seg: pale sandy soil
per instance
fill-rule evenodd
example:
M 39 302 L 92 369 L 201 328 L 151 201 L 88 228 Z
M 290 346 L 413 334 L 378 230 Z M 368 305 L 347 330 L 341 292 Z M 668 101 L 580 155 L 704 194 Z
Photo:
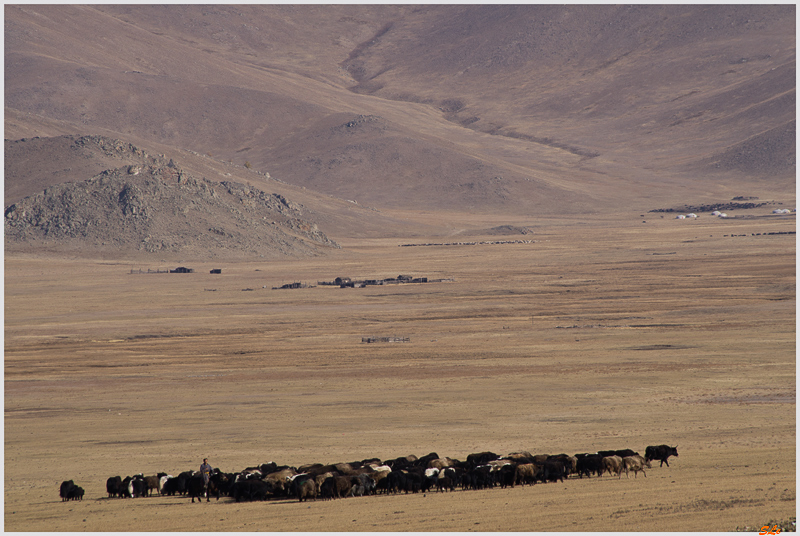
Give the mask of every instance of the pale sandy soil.
M 5 257 L 5 531 L 727 531 L 793 517 L 796 509 L 795 235 L 752 234 L 795 230 L 795 218 L 677 221 L 650 215 L 646 225 L 638 218 L 534 227 L 531 244 L 400 248 L 416 239 L 348 243 L 332 256 L 271 263 L 193 264 L 196 274 L 131 275 L 130 269 L 175 267 L 175 263 L 68 260 L 18 255 Z M 680 456 L 636 479 L 604 476 L 522 488 L 370 497 L 303 503 L 292 501 L 238 504 L 227 498 L 199 506 L 182 497 L 106 499 L 105 481 L 109 476 L 197 469 L 203 456 L 227 472 L 270 461 L 294 465 L 436 453 L 461 459 L 473 452 L 575 453 L 663 444 L 677 445 Z M 455 279 L 451 282 L 349 289 L 326 287 L 278 291 L 270 288 L 294 281 L 395 277 L 399 274 Z M 86 489 L 84 501 L 60 503 L 58 485 L 69 478 Z M 362 336 L 409 336 L 409 343 L 363 344 Z

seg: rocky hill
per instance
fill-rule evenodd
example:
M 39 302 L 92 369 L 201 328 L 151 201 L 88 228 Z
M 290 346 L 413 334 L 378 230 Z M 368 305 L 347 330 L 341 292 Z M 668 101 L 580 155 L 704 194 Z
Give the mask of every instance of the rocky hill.
M 326 237 L 315 224 L 304 219 L 303 207 L 278 194 L 267 193 L 255 187 L 231 181 L 214 182 L 193 176 L 183 170 L 172 160 L 159 155 L 154 156 L 128 143 L 101 137 L 73 139 L 71 147 L 80 148 L 90 144 L 102 148 L 109 158 L 139 162 L 106 170 L 87 180 L 56 184 L 7 206 L 5 212 L 6 250 L 44 248 L 56 251 L 113 252 L 123 255 L 133 252 L 145 252 L 171 256 L 222 258 L 275 258 L 284 256 L 315 255 L 339 246 Z

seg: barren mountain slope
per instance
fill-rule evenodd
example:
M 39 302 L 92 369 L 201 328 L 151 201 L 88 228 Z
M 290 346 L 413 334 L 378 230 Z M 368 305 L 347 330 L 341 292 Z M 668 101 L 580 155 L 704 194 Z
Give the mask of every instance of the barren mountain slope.
M 427 137 L 407 128 L 402 128 L 379 115 L 332 114 L 312 124 L 301 133 L 287 138 L 269 153 L 270 170 L 280 176 L 291 177 L 308 188 L 328 192 L 339 197 L 381 206 L 410 206 L 402 199 L 413 200 L 413 208 L 426 210 L 527 211 L 547 212 L 550 204 L 562 205 L 566 199 L 576 209 L 588 210 L 591 205 L 586 196 L 553 186 L 520 168 L 468 154 L 459 149 L 428 142 Z
M 19 6 L 5 6 L 6 113 L 6 138 L 62 134 L 67 124 L 78 134 L 102 133 L 139 144 L 158 143 L 247 164 L 289 182 L 375 206 L 411 209 L 451 208 L 523 214 L 544 214 L 574 210 L 614 210 L 656 197 L 674 203 L 695 195 L 710 201 L 760 177 L 760 192 L 794 192 L 794 6 L 200 6 Z M 379 117 L 381 130 L 334 136 L 331 130 L 363 117 Z
M 528 138 L 539 143 L 558 143 L 579 154 L 614 154 L 637 162 L 630 150 L 653 152 L 668 141 L 674 149 L 667 158 L 680 154 L 690 161 L 794 119 L 795 6 L 537 6 L 467 6 L 455 13 L 446 7 L 434 7 L 394 25 L 344 63 L 359 82 L 352 90 L 401 100 L 436 101 L 453 120 L 480 131 Z M 394 34 L 414 34 L 414 39 L 392 39 Z M 659 166 L 670 168 L 669 160 Z

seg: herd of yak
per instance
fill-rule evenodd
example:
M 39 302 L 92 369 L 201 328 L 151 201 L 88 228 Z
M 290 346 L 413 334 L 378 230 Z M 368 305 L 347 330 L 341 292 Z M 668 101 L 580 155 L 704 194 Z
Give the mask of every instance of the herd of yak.
M 668 464 L 669 456 L 678 456 L 677 446 L 647 446 L 644 457 L 629 449 L 570 455 L 533 455 L 528 452 L 519 452 L 503 457 L 491 452 L 470 454 L 465 461 L 439 456 L 434 452 L 419 458 L 412 455 L 391 460 L 369 459 L 357 462 L 324 465 L 317 463 L 298 467 L 280 466 L 273 462 L 247 468 L 237 473 L 226 473 L 214 468 L 207 484 L 199 471 L 187 471 L 175 476 L 163 473 L 151 476 L 140 474 L 123 478 L 116 476 L 108 479 L 106 485 L 108 497 L 144 497 L 153 493 L 191 497 L 192 501 L 227 496 L 239 501 L 297 498 L 300 502 L 310 499 L 332 499 L 381 493 L 408 493 L 481 489 L 561 481 L 573 474 L 576 478 L 600 476 L 607 472 L 620 478 L 622 473 L 634 472 L 634 476 L 650 467 L 653 459 Z M 84 490 L 70 480 L 61 484 L 62 501 L 83 499 Z

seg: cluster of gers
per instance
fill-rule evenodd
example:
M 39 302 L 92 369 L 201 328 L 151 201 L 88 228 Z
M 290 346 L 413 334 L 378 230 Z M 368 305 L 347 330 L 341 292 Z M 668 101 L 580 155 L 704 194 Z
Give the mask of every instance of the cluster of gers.
M 536 455 L 522 451 L 503 456 L 488 452 L 470 454 L 465 461 L 441 456 L 434 452 L 419 458 L 413 455 L 387 460 L 375 458 L 352 462 L 329 464 L 313 463 L 298 467 L 280 466 L 272 462 L 230 473 L 214 468 L 207 486 L 198 471 L 185 471 L 175 476 L 165 473 L 148 476 L 141 474 L 125 477 L 110 477 L 106 483 L 108 498 L 135 498 L 156 495 L 191 498 L 191 502 L 228 497 L 236 501 L 261 501 L 273 499 L 295 499 L 299 500 L 334 499 L 383 493 L 415 493 L 433 491 L 442 492 L 516 486 L 597 477 L 607 473 L 620 478 L 622 473 L 633 471 L 636 477 L 650 467 L 653 459 L 669 466 L 668 457 L 677 455 L 677 446 L 647 446 L 644 458 L 631 449 L 614 450 L 568 455 Z

